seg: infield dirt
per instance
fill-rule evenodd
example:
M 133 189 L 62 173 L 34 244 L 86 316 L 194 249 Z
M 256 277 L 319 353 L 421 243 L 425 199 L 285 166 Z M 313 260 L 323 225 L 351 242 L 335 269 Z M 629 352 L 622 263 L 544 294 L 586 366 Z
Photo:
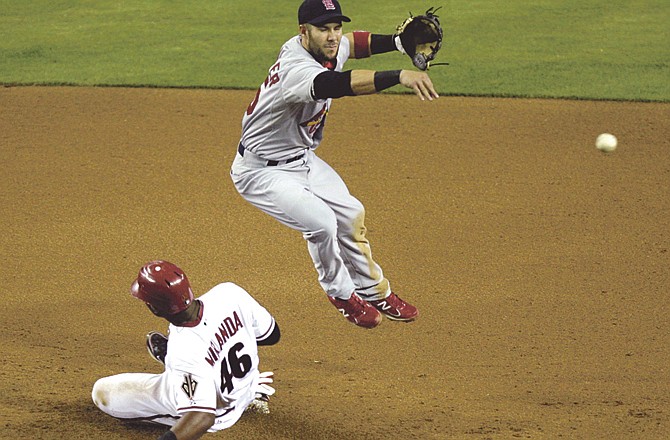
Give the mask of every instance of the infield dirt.
M 247 289 L 276 316 L 284 336 L 279 346 L 261 347 L 261 369 L 275 371 L 277 393 L 268 416 L 247 415 L 231 429 L 205 438 L 248 439 L 666 439 L 670 433 L 670 104 L 444 97 L 432 103 L 397 95 L 346 98 L 334 103 L 319 153 L 339 172 L 365 206 L 372 251 L 397 293 L 420 308 L 420 320 L 409 324 L 386 321 L 377 329 L 365 330 L 347 323 L 324 297 L 302 237 L 251 206 L 236 194 L 228 175 L 239 137 L 241 116 L 255 92 L 167 89 L 0 87 L 1 227 L 2 269 L 0 439 L 142 439 L 158 437 L 165 429 L 122 423 L 102 413 L 91 403 L 90 390 L 96 378 L 123 372 L 160 372 L 160 366 L 145 353 L 144 334 L 167 327 L 127 292 L 141 264 L 156 257 L 171 260 L 187 272 L 197 295 L 222 281 L 233 281 Z M 612 154 L 599 153 L 593 142 L 602 131 L 617 135 L 620 147 Z

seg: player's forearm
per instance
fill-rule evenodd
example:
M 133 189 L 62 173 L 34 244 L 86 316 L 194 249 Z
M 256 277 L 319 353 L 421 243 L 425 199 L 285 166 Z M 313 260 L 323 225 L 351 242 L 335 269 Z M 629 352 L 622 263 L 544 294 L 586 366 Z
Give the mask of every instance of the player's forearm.
M 357 31 L 345 34 L 345 37 L 348 38 L 350 45 L 352 58 L 358 59 L 368 57 L 372 55 L 394 51 L 399 49 L 394 35 L 373 34 L 366 31 Z
M 396 85 L 400 84 L 415 91 L 418 97 L 423 100 L 427 99 L 432 100 L 439 97 L 430 79 L 426 73 L 406 70 L 382 71 L 356 70 L 351 71 L 351 86 L 352 92 L 356 95 L 363 95 L 376 93 Z
M 195 411 L 184 413 L 179 421 L 175 424 L 171 430 L 175 435 L 178 440 L 196 440 L 201 438 L 214 423 L 215 419 L 214 414 Z
M 365 95 L 372 94 L 379 92 L 395 85 L 400 84 L 400 70 L 392 71 L 352 70 L 344 72 L 327 71 L 320 74 L 315 78 L 313 86 L 313 95 L 314 99 L 339 98 L 345 96 Z
M 354 95 L 364 95 L 373 94 L 377 92 L 374 86 L 374 77 L 375 71 L 367 70 L 351 70 L 351 88 Z
M 351 87 L 355 95 L 364 95 L 373 94 L 381 91 L 400 83 L 400 70 L 392 71 L 353 70 L 351 74 Z

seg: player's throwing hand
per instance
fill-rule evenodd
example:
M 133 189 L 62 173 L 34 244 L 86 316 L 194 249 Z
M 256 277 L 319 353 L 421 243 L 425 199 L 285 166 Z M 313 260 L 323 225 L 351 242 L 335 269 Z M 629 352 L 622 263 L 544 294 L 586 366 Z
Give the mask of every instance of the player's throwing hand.
M 431 80 L 427 73 L 423 72 L 408 70 L 402 70 L 400 74 L 400 83 L 406 87 L 414 90 L 416 95 L 423 101 L 427 99 L 431 101 L 435 98 L 439 98 L 438 94 L 435 90 Z

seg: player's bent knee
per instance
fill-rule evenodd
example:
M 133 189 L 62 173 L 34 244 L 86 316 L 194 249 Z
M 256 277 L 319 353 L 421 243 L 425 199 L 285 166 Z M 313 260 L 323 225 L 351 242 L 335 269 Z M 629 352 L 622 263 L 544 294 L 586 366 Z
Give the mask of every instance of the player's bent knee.
M 314 242 L 324 241 L 330 239 L 334 239 L 338 233 L 338 222 L 334 213 L 331 211 L 329 212 L 325 212 L 318 216 L 308 227 L 308 231 L 303 232 L 303 236 L 306 240 Z
M 352 198 L 351 203 L 347 207 L 340 212 L 338 220 L 343 224 L 350 224 L 363 223 L 365 218 L 365 209 L 361 202 L 356 199 Z
M 124 404 L 123 399 L 120 400 L 118 384 L 109 377 L 98 379 L 98 381 L 94 384 L 92 391 L 92 399 L 95 405 L 103 412 L 113 417 L 122 418 L 127 418 L 127 408 Z
M 108 407 L 109 403 L 109 389 L 106 385 L 106 378 L 102 378 L 95 382 L 92 391 L 92 398 L 93 402 L 98 408 L 104 412 L 109 414 L 110 410 Z

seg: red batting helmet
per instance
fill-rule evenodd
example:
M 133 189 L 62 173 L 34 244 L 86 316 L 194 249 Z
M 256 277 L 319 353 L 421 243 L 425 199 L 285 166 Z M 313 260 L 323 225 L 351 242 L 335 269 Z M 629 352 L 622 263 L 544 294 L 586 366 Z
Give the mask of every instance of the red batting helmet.
M 170 262 L 160 260 L 147 263 L 141 268 L 137 277 L 131 287 L 131 295 L 145 302 L 154 314 L 161 317 L 167 317 L 184 311 L 194 299 L 190 284 L 183 270 Z

